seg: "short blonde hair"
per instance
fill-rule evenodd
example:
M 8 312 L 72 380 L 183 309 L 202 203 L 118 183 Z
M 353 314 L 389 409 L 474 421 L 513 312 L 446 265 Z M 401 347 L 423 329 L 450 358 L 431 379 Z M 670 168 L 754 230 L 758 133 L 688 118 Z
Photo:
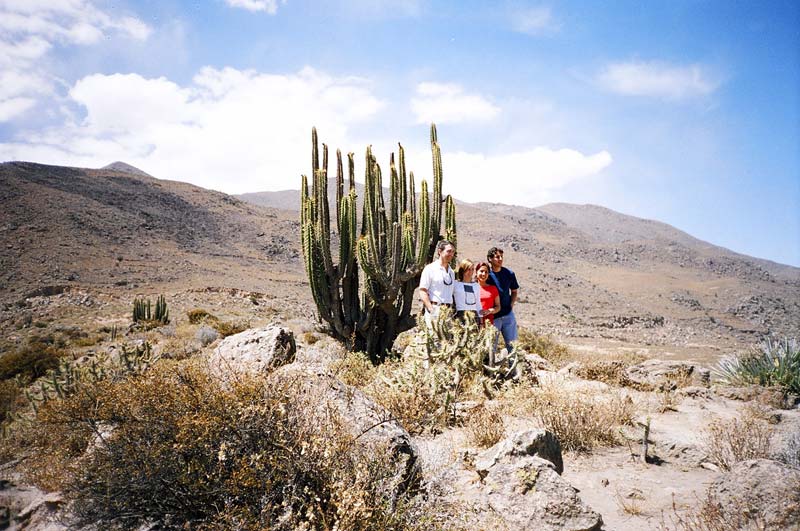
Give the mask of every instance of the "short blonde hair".
M 467 259 L 463 259 L 459 264 L 456 270 L 455 274 L 458 281 L 464 281 L 464 275 L 474 264 L 473 262 Z

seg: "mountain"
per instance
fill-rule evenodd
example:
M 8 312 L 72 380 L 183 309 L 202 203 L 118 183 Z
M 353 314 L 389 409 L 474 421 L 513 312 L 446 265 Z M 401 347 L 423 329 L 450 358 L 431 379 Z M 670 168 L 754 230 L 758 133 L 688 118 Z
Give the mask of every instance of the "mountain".
M 308 322 L 314 310 L 299 252 L 298 191 L 264 192 L 234 197 L 180 182 L 157 179 L 120 162 L 101 169 L 70 168 L 22 162 L 0 163 L 0 330 L 9 337 L 20 323 L 19 308 L 32 312 L 37 320 L 35 297 L 68 290 L 108 297 L 110 308 L 125 308 L 135 294 L 167 293 L 183 310 L 205 303 L 196 293 L 248 293 L 269 300 L 269 316 Z M 695 238 L 664 223 L 627 216 L 599 206 L 553 204 L 534 209 L 515 206 L 458 203 L 459 256 L 481 260 L 493 244 L 505 248 L 507 265 L 517 273 L 521 286 L 517 313 L 522 325 L 555 335 L 575 348 L 654 351 L 662 357 L 711 358 L 744 348 L 771 334 L 800 336 L 800 269 L 738 254 Z M 243 314 L 254 311 L 246 300 L 236 311 Z M 215 299 L 223 312 L 229 301 L 223 297 Z

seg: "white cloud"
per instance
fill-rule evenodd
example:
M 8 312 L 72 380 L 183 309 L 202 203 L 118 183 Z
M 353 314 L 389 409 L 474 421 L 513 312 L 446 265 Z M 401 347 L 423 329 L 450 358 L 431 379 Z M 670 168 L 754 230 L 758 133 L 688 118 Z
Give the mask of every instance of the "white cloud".
M 711 75 L 706 67 L 696 64 L 683 66 L 673 65 L 657 62 L 627 62 L 610 64 L 597 76 L 597 81 L 601 86 L 610 91 L 626 95 L 663 97 L 669 99 L 682 99 L 708 95 L 716 90 L 720 82 Z
M 270 14 L 275 14 L 277 11 L 277 0 L 225 0 L 228 5 L 232 7 L 241 8 L 255 12 L 260 11 L 264 11 Z
M 164 78 L 148 79 L 135 74 L 91 75 L 77 81 L 69 92 L 70 98 L 86 109 L 86 117 L 80 124 L 66 125 L 14 143 L 0 144 L 0 160 L 34 160 L 44 163 L 98 167 L 114 160 L 123 160 L 159 177 L 182 180 L 231 193 L 298 188 L 300 173 L 309 173 L 310 130 L 316 124 L 322 137 L 332 146 L 354 145 L 349 137 L 351 128 L 371 119 L 385 104 L 371 93 L 368 81 L 352 77 L 336 78 L 310 68 L 291 75 L 267 74 L 230 68 L 218 69 L 207 67 L 198 72 L 191 83 L 182 86 Z
M 418 123 L 426 123 L 435 122 L 440 124 L 449 123 L 459 123 L 476 121 L 480 122 L 492 120 L 500 112 L 500 108 L 494 105 L 480 95 L 465 93 L 462 87 L 456 84 L 446 84 L 430 82 L 423 82 L 417 86 L 416 95 L 411 102 L 411 107 Z
M 589 155 L 570 149 L 553 149 L 541 146 L 522 152 L 494 155 L 459 152 L 442 154 L 445 191 L 458 199 L 470 202 L 499 202 L 518 205 L 535 206 L 551 201 L 555 191 L 575 182 L 597 175 L 612 163 L 612 155 L 605 150 Z
M 15 83 L 13 90 L 6 87 L 0 88 L 0 123 L 21 116 L 25 111 L 34 108 L 39 95 L 52 92 L 56 79 L 45 70 L 46 61 L 42 61 L 54 47 L 62 45 L 93 45 L 113 34 L 140 41 L 149 38 L 151 28 L 138 19 L 128 16 L 113 16 L 99 9 L 90 0 L 0 0 L 0 79 L 36 79 L 36 83 Z
M 514 12 L 512 15 L 512 26 L 515 31 L 534 36 L 542 36 L 557 33 L 561 28 L 561 23 L 555 19 L 550 8 L 545 6 L 541 6 Z
M 7 121 L 23 113 L 29 109 L 35 104 L 35 100 L 29 98 L 14 97 L 10 98 L 5 98 L 0 101 L 0 122 Z

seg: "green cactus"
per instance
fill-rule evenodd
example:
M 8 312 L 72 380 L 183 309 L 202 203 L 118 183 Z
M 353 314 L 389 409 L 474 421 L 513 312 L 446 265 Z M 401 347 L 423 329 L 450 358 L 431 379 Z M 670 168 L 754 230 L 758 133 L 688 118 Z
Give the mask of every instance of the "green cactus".
M 133 319 L 134 323 L 142 323 L 154 325 L 164 325 L 169 324 L 169 313 L 164 295 L 160 295 L 156 301 L 155 310 L 153 314 L 150 299 L 146 299 L 135 298 L 133 304 Z
M 381 361 L 397 336 L 415 325 L 413 296 L 422 269 L 433 257 L 437 241 L 441 238 L 442 193 L 441 188 L 442 177 L 441 156 L 435 125 L 431 125 L 431 146 L 433 158 L 433 200 L 429 202 L 428 185 L 423 180 L 418 205 L 413 172 L 407 176 L 404 150 L 400 145 L 396 165 L 393 153 L 390 159 L 389 205 L 384 202 L 382 172 L 369 146 L 366 151 L 365 181 L 360 230 L 357 226 L 357 198 L 354 181 L 353 153 L 348 154 L 349 191 L 344 192 L 344 174 L 341 151 L 337 151 L 336 202 L 336 229 L 339 241 L 338 264 L 332 259 L 327 169 L 327 146 L 323 144 L 323 163 L 320 167 L 317 131 L 312 129 L 312 185 L 309 191 L 308 178 L 303 174 L 301 188 L 301 236 L 306 272 L 320 319 L 328 324 L 333 337 L 350 343 L 354 349 L 367 352 L 373 361 Z M 455 241 L 455 205 L 449 195 L 446 201 L 445 234 Z

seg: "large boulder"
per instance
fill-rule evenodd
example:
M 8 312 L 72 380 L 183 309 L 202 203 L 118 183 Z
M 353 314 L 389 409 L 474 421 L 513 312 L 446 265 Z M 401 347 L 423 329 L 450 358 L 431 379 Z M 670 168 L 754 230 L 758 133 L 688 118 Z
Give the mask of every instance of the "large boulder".
M 238 374 L 251 374 L 268 373 L 276 368 L 294 361 L 296 350 L 295 340 L 292 331 L 274 324 L 266 327 L 247 330 L 224 339 L 209 357 L 209 365 L 212 372 L 224 380 Z
M 503 460 L 512 460 L 516 457 L 531 456 L 537 456 L 551 463 L 558 474 L 563 473 L 563 464 L 560 441 L 550 432 L 540 429 L 515 433 L 510 437 L 499 442 L 479 455 L 475 462 L 476 471 L 484 478 L 491 467 Z
M 717 505 L 722 514 L 754 520 L 763 519 L 766 529 L 777 531 L 788 530 L 796 531 L 800 523 L 800 470 L 776 461 L 765 459 L 756 459 L 738 463 L 726 474 L 713 483 L 709 489 L 709 501 Z
M 623 384 L 644 391 L 669 391 L 690 385 L 708 387 L 710 383 L 710 371 L 706 368 L 702 368 L 688 362 L 680 361 L 667 361 L 655 359 L 651 359 L 626 368 L 623 374 Z
M 476 456 L 465 454 L 461 460 L 430 475 L 427 479 L 429 493 L 436 499 L 446 500 L 467 508 L 476 519 L 476 528 L 499 529 L 506 531 L 554 531 L 559 530 L 600 531 L 603 524 L 601 516 L 585 505 L 578 496 L 578 491 L 567 483 L 557 472 L 562 462 L 559 443 L 552 434 L 543 430 L 533 430 L 517 433 Z
M 319 407 L 337 413 L 357 444 L 371 452 L 388 452 L 391 457 L 394 474 L 393 482 L 398 493 L 417 485 L 420 480 L 420 472 L 417 449 L 409 433 L 387 410 L 375 402 L 361 391 L 340 381 L 324 366 L 317 364 L 294 363 L 278 368 L 268 378 L 267 384 L 277 385 L 286 384 L 296 385 L 302 398 L 308 398 Z
M 559 441 L 550 433 L 543 430 L 534 430 L 516 434 L 478 455 L 475 461 L 475 467 L 481 479 L 481 497 L 493 512 L 503 518 L 507 529 L 549 531 L 596 531 L 601 529 L 603 524 L 602 517 L 582 502 L 578 495 L 578 491 L 566 482 L 559 474 L 563 467 Z

